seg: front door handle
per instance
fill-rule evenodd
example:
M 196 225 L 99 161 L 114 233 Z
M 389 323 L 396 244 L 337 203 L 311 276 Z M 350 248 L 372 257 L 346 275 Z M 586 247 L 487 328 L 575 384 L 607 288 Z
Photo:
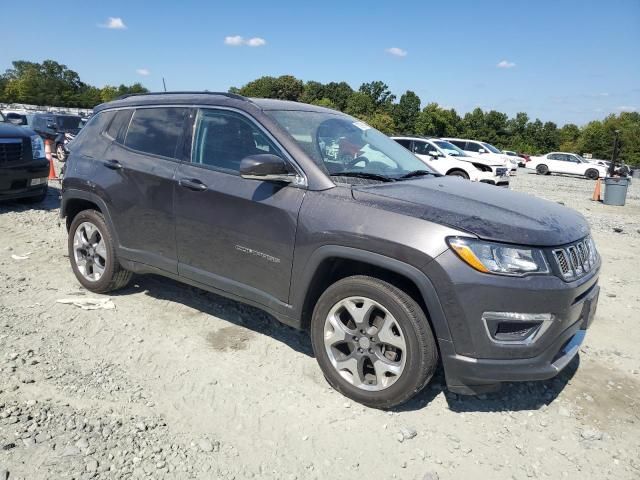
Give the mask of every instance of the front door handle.
M 122 164 L 118 161 L 116 160 L 108 160 L 103 162 L 104 166 L 113 170 L 119 170 L 123 168 Z
M 178 183 L 181 187 L 187 188 L 194 191 L 205 191 L 208 187 L 198 179 L 181 178 Z

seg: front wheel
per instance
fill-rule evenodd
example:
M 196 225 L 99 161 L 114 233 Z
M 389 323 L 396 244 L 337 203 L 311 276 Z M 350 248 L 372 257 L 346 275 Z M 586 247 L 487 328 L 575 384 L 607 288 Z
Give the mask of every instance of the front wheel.
M 592 180 L 596 180 L 599 178 L 599 174 L 598 170 L 594 169 L 589 169 L 585 172 L 585 176 L 589 179 Z
M 453 170 L 447 173 L 448 176 L 454 176 L 463 178 L 468 180 L 469 179 L 469 175 L 465 172 L 461 170 Z
M 329 287 L 322 295 L 315 306 L 311 327 L 312 344 L 316 358 L 328 382 L 340 393 L 362 404 L 376 408 L 390 408 L 406 402 L 424 387 L 432 377 L 438 362 L 437 346 L 426 316 L 414 299 L 398 288 L 382 280 L 366 276 L 353 276 L 340 280 Z
M 58 161 L 63 162 L 66 160 L 67 155 L 65 150 L 63 144 L 58 144 L 56 147 L 56 154 Z
M 549 170 L 547 165 L 543 164 L 541 164 L 536 167 L 536 173 L 540 175 L 545 175 L 549 174 Z

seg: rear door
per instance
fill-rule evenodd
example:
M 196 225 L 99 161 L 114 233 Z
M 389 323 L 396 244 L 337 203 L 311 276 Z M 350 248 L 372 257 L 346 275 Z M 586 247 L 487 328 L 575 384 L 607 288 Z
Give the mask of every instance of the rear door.
M 143 108 L 119 110 L 105 134 L 113 140 L 97 170 L 101 173 L 97 183 L 103 199 L 107 202 L 123 257 L 177 274 L 177 262 L 173 206 L 174 196 L 175 173 L 178 165 L 177 154 L 182 144 L 184 127 L 188 109 L 181 107 L 149 107 Z
M 177 173 L 175 205 L 179 269 L 180 275 L 268 306 L 288 301 L 289 289 L 298 214 L 306 191 L 296 186 L 244 179 L 239 174 L 240 160 L 248 155 L 270 153 L 286 158 L 282 151 L 254 120 L 239 112 L 221 109 L 199 109 L 195 120 L 190 162 L 181 164 Z

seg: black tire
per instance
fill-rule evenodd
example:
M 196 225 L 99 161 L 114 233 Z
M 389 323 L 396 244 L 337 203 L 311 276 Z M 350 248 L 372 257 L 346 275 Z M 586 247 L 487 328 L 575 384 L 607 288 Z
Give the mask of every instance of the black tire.
M 536 166 L 536 173 L 540 175 L 547 175 L 550 173 L 547 165 L 545 164 L 540 164 Z
M 597 180 L 599 177 L 600 176 L 598 171 L 599 170 L 590 168 L 585 173 L 586 178 L 590 179 L 591 180 Z
M 469 175 L 465 172 L 461 170 L 454 170 L 447 172 L 448 177 L 449 176 L 454 176 L 463 178 L 468 180 L 469 179 Z
M 64 149 L 64 145 L 62 144 L 57 144 L 56 147 L 56 156 L 59 162 L 65 162 L 66 160 L 67 155 Z
M 365 276 L 352 276 L 340 280 L 329 287 L 321 296 L 314 309 L 311 326 L 312 344 L 316 358 L 327 380 L 333 388 L 355 401 L 370 407 L 383 409 L 397 406 L 409 400 L 430 381 L 438 364 L 438 352 L 435 340 L 426 316 L 422 309 L 407 293 L 388 283 L 376 278 Z M 326 350 L 324 342 L 325 321 L 333 306 L 342 300 L 354 296 L 362 296 L 373 300 L 386 308 L 401 328 L 406 341 L 406 352 L 404 368 L 396 381 L 386 388 L 376 391 L 368 391 L 357 387 L 343 377 L 333 365 Z
M 101 213 L 95 210 L 85 210 L 78 213 L 74 218 L 70 226 L 68 236 L 68 246 L 69 258 L 73 272 L 80 283 L 87 289 L 96 293 L 104 293 L 125 287 L 129 282 L 132 276 L 132 273 L 122 268 L 117 258 L 114 239 Z M 80 225 L 85 222 L 90 222 L 96 227 L 105 243 L 106 251 L 107 255 L 104 272 L 98 280 L 94 281 L 85 278 L 78 268 L 75 259 L 73 244 L 76 231 Z
M 43 191 L 40 193 L 31 197 L 27 197 L 22 199 L 22 203 L 33 204 L 40 203 L 44 201 L 47 197 L 48 187 L 45 187 Z

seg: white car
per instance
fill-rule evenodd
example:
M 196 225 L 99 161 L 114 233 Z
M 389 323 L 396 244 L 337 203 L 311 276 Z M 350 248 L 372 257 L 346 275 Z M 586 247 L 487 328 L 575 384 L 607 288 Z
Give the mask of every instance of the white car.
M 410 136 L 393 136 L 393 140 L 408 149 L 429 166 L 442 175 L 458 176 L 473 181 L 508 187 L 509 183 L 508 169 L 504 167 L 486 165 L 477 161 L 476 157 L 471 157 L 451 143 L 441 139 Z
M 589 162 L 577 154 L 565 152 L 552 152 L 542 156 L 532 156 L 530 161 L 527 165 L 528 168 L 535 169 L 538 174 L 543 175 L 547 175 L 553 173 L 558 173 L 584 176 L 593 180 L 607 176 L 607 167 Z
M 464 151 L 468 154 L 479 159 L 485 163 L 493 165 L 509 166 L 511 175 L 516 175 L 518 166 L 518 161 L 515 157 L 511 157 L 502 153 L 501 151 L 494 146 L 488 143 L 470 139 L 450 138 L 442 138 L 445 140 L 453 144 Z
M 502 150 L 503 153 L 510 157 L 514 157 L 514 158 L 517 162 L 518 167 L 519 166 L 524 167 L 526 163 L 526 159 L 525 158 L 521 156 L 516 152 L 508 150 Z

